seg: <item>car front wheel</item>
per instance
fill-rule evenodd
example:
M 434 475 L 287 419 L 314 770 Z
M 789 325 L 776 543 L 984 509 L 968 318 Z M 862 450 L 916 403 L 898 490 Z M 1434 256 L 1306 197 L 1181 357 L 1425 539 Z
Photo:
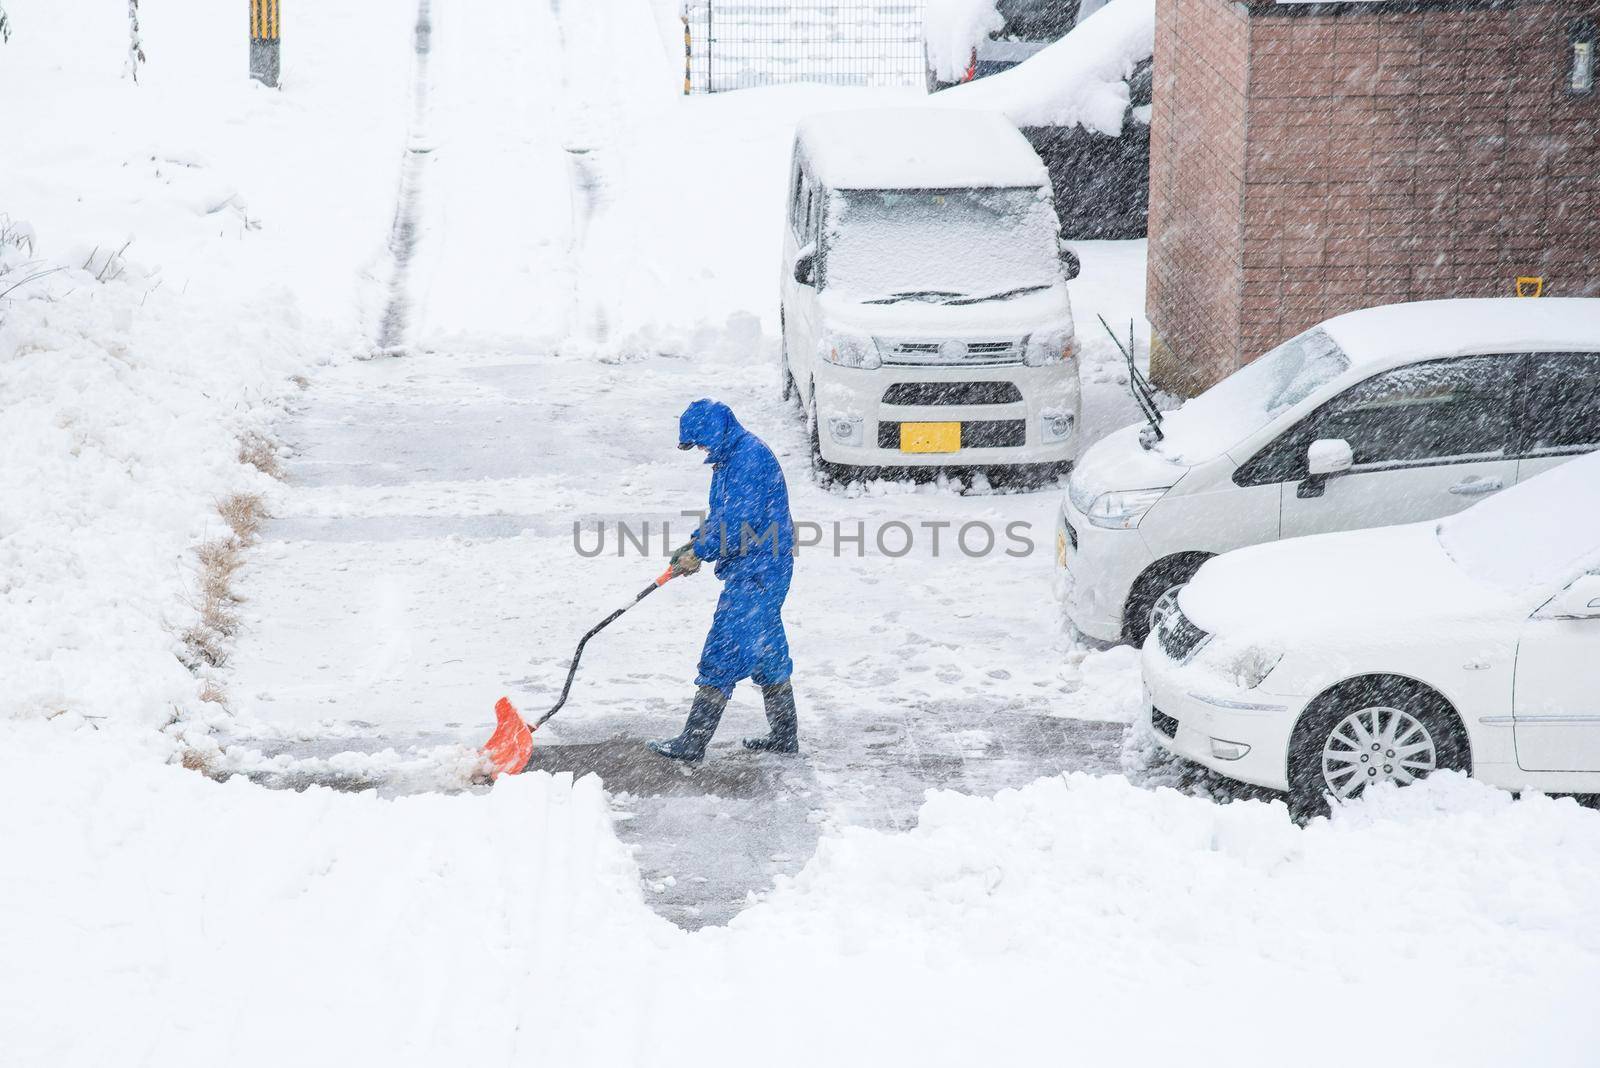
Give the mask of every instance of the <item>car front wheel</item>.
M 1318 699 L 1297 726 L 1291 741 L 1288 772 L 1291 810 L 1299 820 L 1329 813 L 1330 801 L 1341 803 L 1356 800 L 1378 782 L 1406 786 L 1442 769 L 1470 771 L 1470 756 L 1464 732 L 1454 711 L 1442 696 L 1407 679 L 1358 680 Z

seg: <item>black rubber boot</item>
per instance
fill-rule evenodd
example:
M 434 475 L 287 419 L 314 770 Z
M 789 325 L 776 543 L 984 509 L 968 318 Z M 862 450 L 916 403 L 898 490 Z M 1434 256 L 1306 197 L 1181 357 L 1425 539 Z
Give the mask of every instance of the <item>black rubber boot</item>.
M 694 762 L 703 759 L 708 744 L 719 723 L 728 699 L 720 690 L 709 686 L 700 686 L 697 691 L 683 733 L 672 739 L 647 741 L 647 747 L 658 754 L 673 759 Z
M 797 713 L 793 689 L 790 680 L 763 688 L 764 706 L 770 732 L 766 737 L 745 739 L 743 744 L 748 749 L 788 754 L 799 753 Z

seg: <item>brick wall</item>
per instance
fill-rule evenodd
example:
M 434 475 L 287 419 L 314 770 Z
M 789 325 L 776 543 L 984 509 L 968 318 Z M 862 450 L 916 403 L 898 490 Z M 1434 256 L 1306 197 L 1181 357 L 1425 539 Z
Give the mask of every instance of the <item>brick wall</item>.
M 1158 343 L 1151 365 L 1164 388 L 1187 391 L 1212 379 L 1212 354 L 1237 352 L 1240 342 L 1240 291 L 1238 273 L 1242 252 L 1241 200 L 1245 175 L 1245 129 L 1249 23 L 1244 10 L 1222 0 L 1158 0 L 1151 133 L 1148 283 L 1147 304 Z
M 1360 4 L 1314 10 L 1259 2 L 1246 18 L 1245 94 L 1233 96 L 1245 134 L 1242 167 L 1236 178 L 1238 240 L 1203 259 L 1187 248 L 1181 235 L 1222 202 L 1169 181 L 1158 185 L 1153 151 L 1149 311 L 1166 348 L 1152 364 L 1162 384 L 1190 393 L 1323 318 L 1371 304 L 1452 296 L 1510 296 L 1516 276 L 1543 276 L 1546 296 L 1600 296 L 1600 92 L 1577 98 L 1565 92 L 1568 23 L 1584 16 L 1600 23 L 1600 0 L 1525 0 L 1499 8 L 1425 7 L 1392 11 Z M 1180 62 L 1177 85 L 1157 84 L 1155 136 L 1195 124 L 1215 125 L 1215 100 L 1197 101 L 1181 80 L 1186 50 L 1233 65 L 1238 46 L 1188 31 L 1187 4 L 1238 12 L 1220 0 L 1158 0 L 1157 70 L 1160 66 L 1163 29 L 1182 38 L 1167 45 Z M 1226 281 L 1212 277 L 1222 260 Z M 1164 113 L 1161 88 L 1172 90 Z

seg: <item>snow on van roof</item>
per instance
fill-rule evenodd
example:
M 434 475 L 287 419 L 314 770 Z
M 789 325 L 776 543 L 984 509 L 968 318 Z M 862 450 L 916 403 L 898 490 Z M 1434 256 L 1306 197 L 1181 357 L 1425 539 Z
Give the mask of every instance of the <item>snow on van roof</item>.
M 1041 186 L 1047 181 L 1047 170 L 1028 142 L 1005 116 L 996 112 L 922 108 L 856 110 L 815 115 L 800 122 L 797 137 L 816 176 L 828 187 L 844 189 L 943 189 Z
M 1600 298 L 1487 298 L 1425 301 L 1387 305 L 1342 314 L 1322 325 L 1355 364 L 1397 364 L 1420 358 L 1438 358 L 1461 354 L 1563 350 L 1575 351 L 1600 350 Z

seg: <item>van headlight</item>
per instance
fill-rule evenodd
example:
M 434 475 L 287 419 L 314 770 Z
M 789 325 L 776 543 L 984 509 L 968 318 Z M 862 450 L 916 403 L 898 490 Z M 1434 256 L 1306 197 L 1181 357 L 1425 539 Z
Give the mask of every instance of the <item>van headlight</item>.
M 1110 491 L 1099 494 L 1084 512 L 1090 523 L 1100 527 L 1118 529 L 1134 529 L 1143 516 L 1171 487 L 1156 488 Z
M 1024 359 L 1025 365 L 1037 367 L 1060 363 L 1073 359 L 1078 352 L 1073 326 L 1069 326 L 1037 332 L 1029 337 L 1025 345 Z
M 872 338 L 830 333 L 824 336 L 819 343 L 819 353 L 824 360 L 839 366 L 867 369 L 875 369 L 881 366 L 881 358 L 876 343 Z

